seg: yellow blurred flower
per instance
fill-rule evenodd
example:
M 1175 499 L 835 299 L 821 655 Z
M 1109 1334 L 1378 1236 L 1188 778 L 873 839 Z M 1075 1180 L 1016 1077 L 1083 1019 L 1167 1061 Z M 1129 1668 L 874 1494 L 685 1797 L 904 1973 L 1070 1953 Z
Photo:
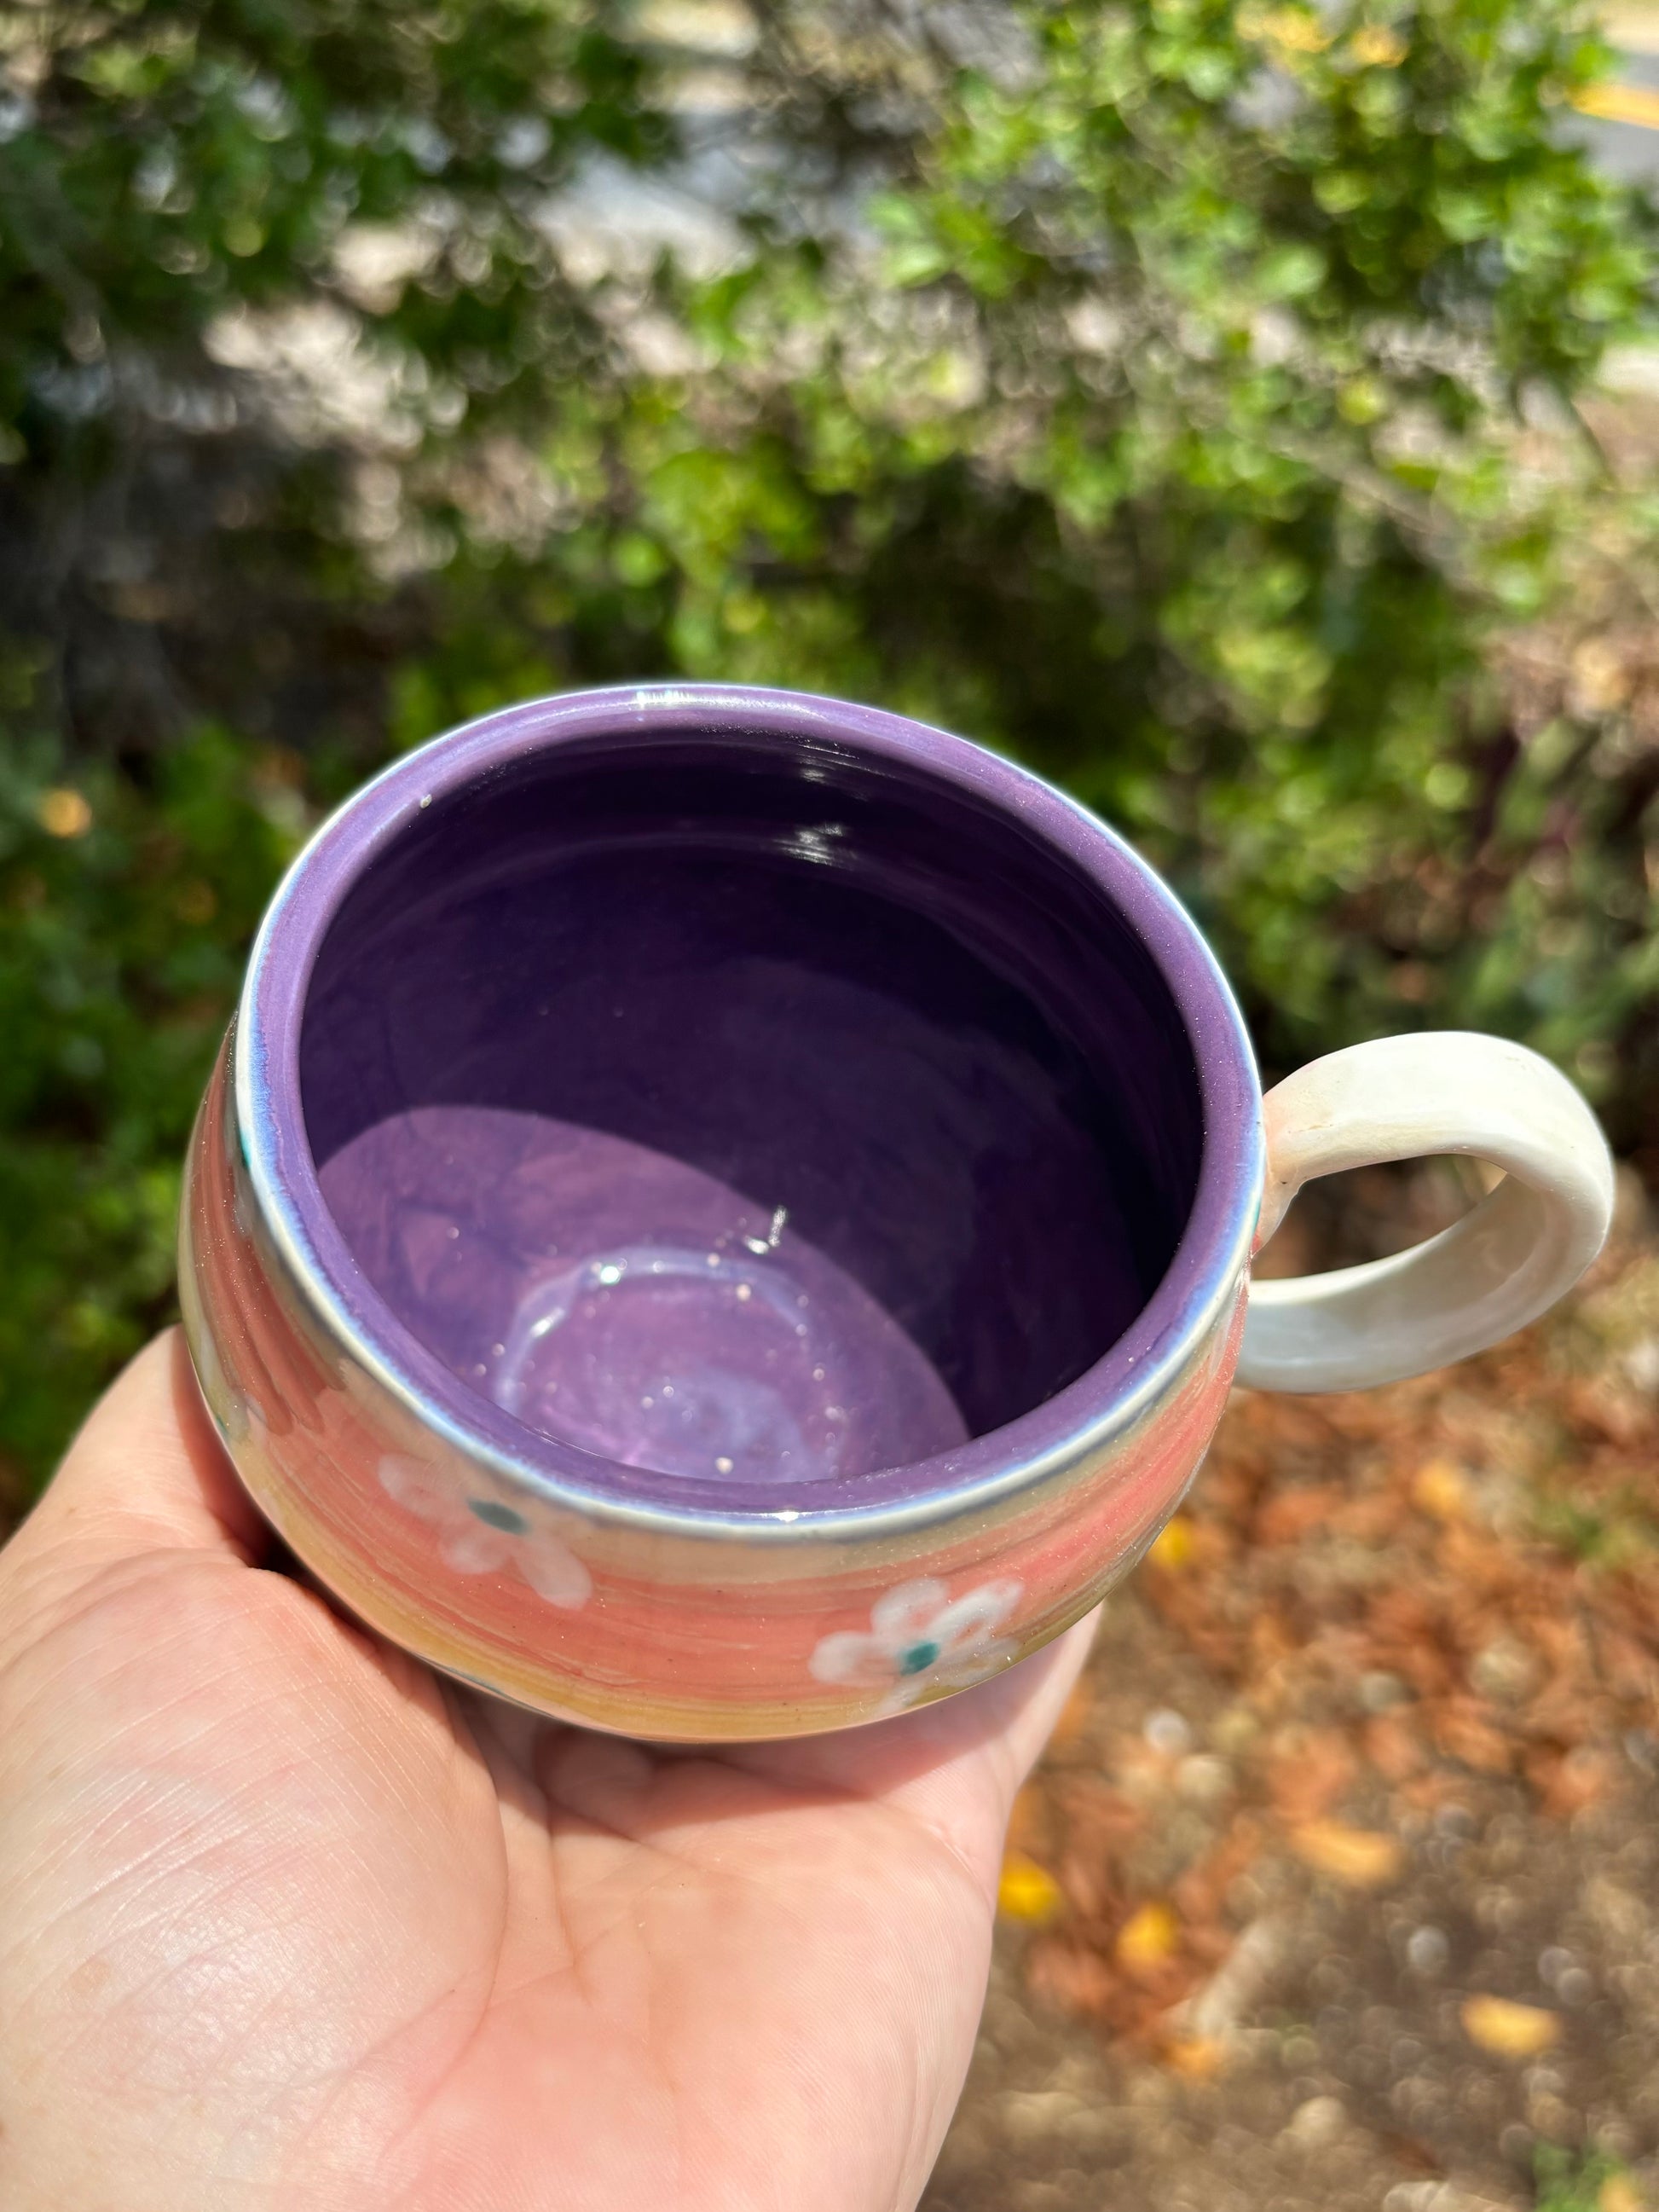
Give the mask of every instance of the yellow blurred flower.
M 1190 1560 L 1194 1550 L 1193 1523 L 1187 1516 L 1176 1514 L 1165 1526 L 1150 1547 L 1147 1556 L 1151 1562 L 1167 1571 L 1179 1570 Z
M 1222 2069 L 1228 2055 L 1226 2047 L 1218 2039 L 1195 2036 L 1176 2039 L 1164 2045 L 1161 2054 L 1166 2064 L 1175 2072 L 1190 2080 L 1206 2081 Z
M 1241 11 L 1237 20 L 1240 34 L 1249 40 L 1262 41 L 1290 52 L 1318 53 L 1332 44 L 1331 34 L 1324 29 L 1317 15 L 1309 10 L 1288 5 L 1265 10 L 1252 8 Z
M 1180 1941 L 1180 1924 L 1174 1912 L 1164 1904 L 1150 1903 L 1138 1909 L 1119 1930 L 1114 1948 L 1116 1962 L 1127 1972 L 1139 1976 L 1162 1965 L 1173 1954 Z
M 1560 2021 L 1556 2014 L 1547 2010 L 1490 1995 L 1479 1995 L 1468 1999 L 1460 2014 L 1466 2033 L 1481 2049 L 1494 2055 L 1517 2059 L 1534 2057 L 1553 2046 L 1560 2034 Z
M 998 1908 L 1005 1917 L 1018 1921 L 1041 1924 L 1056 1917 L 1064 1908 L 1064 1896 L 1054 1879 L 1045 1869 L 1021 1852 L 1011 1851 L 1004 1861 L 998 1889 Z
M 1449 1459 L 1437 1458 L 1425 1462 L 1414 1477 L 1412 1488 L 1413 1499 L 1419 1508 L 1434 1518 L 1446 1522 L 1464 1519 L 1468 1506 L 1468 1486 L 1462 1469 Z
M 93 817 L 89 804 L 80 792 L 68 786 L 48 789 L 37 803 L 37 817 L 47 833 L 58 838 L 72 839 L 83 836 L 91 827 Z
M 1362 65 L 1390 68 L 1397 66 L 1404 58 L 1407 50 L 1407 42 L 1391 27 L 1382 25 L 1365 25 L 1356 31 L 1350 43 L 1350 52 L 1354 60 Z

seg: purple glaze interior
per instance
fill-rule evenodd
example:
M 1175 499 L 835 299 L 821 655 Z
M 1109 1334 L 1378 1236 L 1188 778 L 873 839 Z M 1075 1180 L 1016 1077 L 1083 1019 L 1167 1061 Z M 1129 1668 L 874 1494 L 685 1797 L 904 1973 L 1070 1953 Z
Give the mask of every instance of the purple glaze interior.
M 321 1187 L 367 1274 L 410 1327 L 464 1382 L 536 1431 L 623 1464 L 707 1481 L 817 1480 L 918 1461 L 964 1442 L 968 1431 L 950 1393 L 921 1351 L 872 1297 L 790 1227 L 785 1206 L 767 1207 L 676 1159 L 616 1136 L 536 1115 L 475 1106 L 422 1106 L 377 1122 L 329 1159 Z
M 326 1202 L 365 1278 L 450 1374 L 527 1427 L 629 1465 L 742 1486 L 856 1475 L 922 1459 L 1023 1417 L 1086 1373 L 1141 1313 L 1175 1257 L 1200 1177 L 1204 1121 L 1194 1048 L 1168 983 L 1147 947 L 1088 870 L 1007 805 L 914 759 L 804 741 L 710 716 L 708 727 L 624 726 L 516 755 L 437 796 L 377 847 L 322 937 L 305 1000 L 298 1066 L 306 1129 Z M 678 1375 L 692 1388 L 670 1419 L 658 1384 Z

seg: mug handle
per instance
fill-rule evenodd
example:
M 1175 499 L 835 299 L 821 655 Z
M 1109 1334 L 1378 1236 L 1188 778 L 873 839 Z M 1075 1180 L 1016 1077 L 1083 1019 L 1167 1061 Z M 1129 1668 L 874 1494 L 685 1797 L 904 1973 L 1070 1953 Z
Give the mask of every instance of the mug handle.
M 1260 1389 L 1322 1393 L 1370 1387 L 1437 1369 L 1492 1345 L 1542 1314 L 1575 1283 L 1602 1247 L 1611 1222 L 1614 1190 L 1612 1158 L 1596 1118 L 1568 1079 L 1541 1057 L 1512 1042 L 1475 1033 L 1450 1031 L 1386 1037 L 1316 1059 L 1277 1085 L 1262 1102 L 1268 1166 L 1255 1249 L 1273 1234 L 1304 1182 L 1341 1170 L 1427 1155 L 1469 1154 L 1504 1170 L 1503 1179 L 1471 1212 L 1444 1231 L 1396 1255 L 1319 1275 L 1252 1283 L 1237 1381 Z

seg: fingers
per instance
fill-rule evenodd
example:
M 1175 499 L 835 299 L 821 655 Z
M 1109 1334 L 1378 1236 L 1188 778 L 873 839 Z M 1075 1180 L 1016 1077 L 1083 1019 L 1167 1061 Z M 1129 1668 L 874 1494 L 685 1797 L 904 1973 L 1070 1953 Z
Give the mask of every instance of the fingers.
M 994 1867 L 1015 1794 L 1045 1746 L 1087 1657 L 1098 1619 L 1097 1612 L 994 1680 L 890 1721 L 791 1741 L 732 1747 L 724 1754 L 730 1764 L 775 1778 L 796 1788 L 836 1790 L 881 1797 L 904 1807 Z
M 1099 1618 L 1097 1610 L 1039 1652 L 992 1680 L 890 1724 L 896 1747 L 914 1770 L 913 1795 L 953 1802 L 963 1784 L 968 1787 L 976 1805 L 1000 1826 L 1006 1821 L 1016 1793 L 1042 1753 L 1087 1659 Z
M 1002 1769 L 998 1779 L 1011 1810 L 1014 1794 L 1038 1760 L 1060 1717 L 1091 1651 L 1099 1624 L 1098 1607 L 1032 1660 L 987 1686 L 993 1696 L 1000 1692 L 1010 1705 L 1004 1721 L 988 1741 L 988 1751 Z M 1036 1670 L 1029 1684 L 1017 1680 L 1027 1667 Z
M 884 1795 L 948 1844 L 963 1863 L 975 1870 L 989 1905 L 994 1891 L 1013 1799 L 1048 1742 L 1088 1656 L 1098 1620 L 1097 1610 L 1032 1657 L 985 1684 L 890 1725 L 909 1768 L 888 1782 Z
M 240 1485 L 202 1404 L 181 1333 L 174 1328 L 154 1341 L 128 1365 L 88 1416 L 38 1506 L 14 1542 L 19 1553 L 66 1547 L 88 1561 L 162 1549 L 226 1550 L 252 1561 L 268 1544 L 264 1524 Z

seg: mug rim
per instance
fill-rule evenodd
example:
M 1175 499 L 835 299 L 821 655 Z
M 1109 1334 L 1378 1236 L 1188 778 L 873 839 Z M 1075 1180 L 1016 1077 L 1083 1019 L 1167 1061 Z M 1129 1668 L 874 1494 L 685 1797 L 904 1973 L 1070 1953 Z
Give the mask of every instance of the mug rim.
M 968 739 L 884 709 L 814 695 L 737 684 L 630 684 L 557 694 L 502 708 L 436 735 L 370 779 L 323 821 L 284 873 L 255 937 L 234 1030 L 234 1106 L 241 1152 L 255 1203 L 292 1285 L 325 1334 L 427 1430 L 508 1485 L 591 1518 L 668 1532 L 778 1541 L 883 1534 L 956 1517 L 1107 1451 L 1162 1395 L 1185 1358 L 1236 1294 L 1258 1217 L 1265 1168 L 1260 1088 L 1252 1048 L 1231 989 L 1203 936 L 1173 893 L 1116 832 L 1061 789 Z M 1192 1053 L 1204 1127 L 1191 1212 L 1165 1273 L 1124 1333 L 1076 1380 L 1016 1419 L 939 1454 L 857 1479 L 855 1501 L 837 1477 L 768 1487 L 765 1507 L 738 1504 L 721 1485 L 670 1494 L 674 1478 L 624 1466 L 538 1433 L 467 1389 L 408 1328 L 362 1274 L 323 1196 L 302 1115 L 299 1048 L 311 972 L 346 892 L 433 800 L 537 750 L 601 734 L 719 728 L 903 763 L 1007 812 L 1084 874 L 1128 923 L 1171 994 Z

